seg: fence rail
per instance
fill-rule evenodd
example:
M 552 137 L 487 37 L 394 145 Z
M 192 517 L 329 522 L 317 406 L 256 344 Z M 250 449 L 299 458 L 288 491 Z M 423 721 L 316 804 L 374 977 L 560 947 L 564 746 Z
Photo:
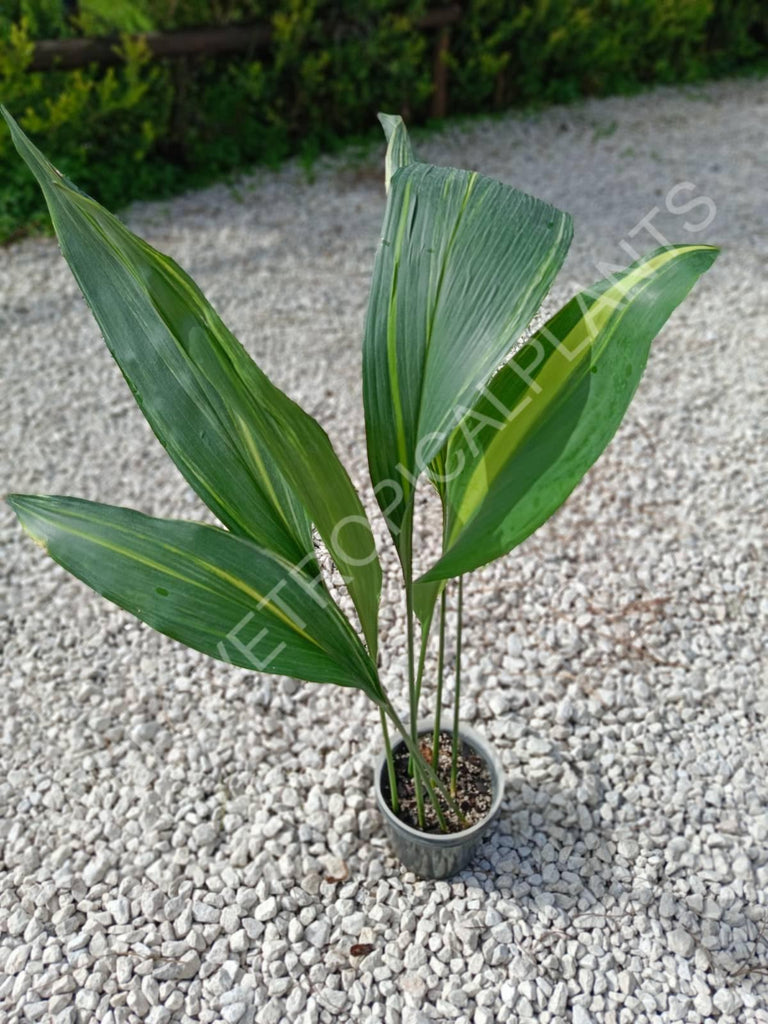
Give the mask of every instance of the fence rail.
M 167 32 L 142 33 L 135 37 L 143 40 L 155 58 L 178 58 L 192 56 L 218 56 L 237 53 L 254 54 L 269 51 L 272 39 L 272 27 L 262 24 L 240 24 L 236 25 L 204 27 Z M 90 64 L 115 65 L 120 63 L 119 36 L 43 40 L 35 42 L 32 58 L 26 70 L 33 72 L 76 69 Z M 432 115 L 443 118 L 447 111 L 447 54 L 449 50 L 451 28 L 461 17 L 461 7 L 454 5 L 428 11 L 413 23 L 421 31 L 436 31 L 433 56 L 433 82 Z

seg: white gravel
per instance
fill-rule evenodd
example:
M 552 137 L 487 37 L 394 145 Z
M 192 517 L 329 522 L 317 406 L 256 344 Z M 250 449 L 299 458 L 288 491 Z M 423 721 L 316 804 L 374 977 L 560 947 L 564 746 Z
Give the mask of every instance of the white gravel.
M 768 227 L 765 81 L 656 92 L 464 125 L 421 144 L 425 159 L 475 167 L 537 193 L 575 214 L 576 244 L 548 308 L 598 277 L 597 262 L 627 263 L 621 240 L 644 251 L 656 243 L 635 225 L 656 206 L 653 224 L 672 240 L 720 242 L 723 256 L 661 335 L 639 395 L 615 443 L 561 513 L 518 552 L 472 579 L 467 589 L 466 717 L 496 742 L 510 779 L 501 821 L 473 868 L 452 882 L 423 882 L 401 871 L 389 854 L 374 805 L 370 764 L 377 742 L 377 715 L 359 694 L 231 670 L 152 633 L 55 568 L 2 510 L 4 597 L 0 788 L 0 1018 L 5 1021 L 202 1022 L 350 1021 L 571 1024 L 768 1021 L 768 786 L 766 662 L 765 462 Z M 312 185 L 293 167 L 129 212 L 130 224 L 188 268 L 266 370 L 322 420 L 358 482 L 365 480 L 360 384 L 360 333 L 383 202 L 379 152 L 323 162 Z M 51 240 L 30 240 L 0 251 L 3 479 L 8 490 L 78 494 L 166 515 L 198 517 L 200 507 L 143 422 Z M 386 680 L 403 699 L 403 621 L 390 557 L 384 613 Z M 673 201 L 710 196 L 717 217 L 697 233 L 706 205 L 675 215 L 665 208 L 671 188 L 688 181 Z

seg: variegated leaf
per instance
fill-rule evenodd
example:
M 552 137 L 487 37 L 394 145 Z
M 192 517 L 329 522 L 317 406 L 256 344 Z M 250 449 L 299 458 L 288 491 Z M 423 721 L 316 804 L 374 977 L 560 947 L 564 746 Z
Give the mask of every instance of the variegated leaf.
M 495 376 L 486 391 L 453 434 L 446 449 L 445 476 L 447 526 L 443 557 L 419 580 L 420 584 L 461 575 L 508 552 L 531 534 L 555 512 L 606 447 L 621 422 L 644 371 L 651 343 L 669 316 L 715 259 L 718 249 L 700 245 L 664 247 L 640 259 L 620 275 L 608 278 L 575 297 L 532 337 Z
M 163 633 L 203 653 L 244 668 L 289 675 L 308 680 L 357 687 L 377 702 L 383 699 L 375 666 L 352 629 L 323 588 L 285 559 L 227 531 L 212 526 L 149 517 L 136 511 L 65 497 L 11 495 L 8 500 L 26 531 L 61 565 L 99 593 Z
M 412 502 L 416 479 L 440 451 L 465 408 L 469 407 L 534 314 L 564 258 L 571 238 L 571 218 L 552 206 L 476 173 L 410 162 L 400 125 L 390 125 L 388 163 L 391 174 L 382 238 L 375 262 L 363 351 L 364 395 L 369 464 L 377 497 L 403 560 L 409 557 L 404 521 Z
M 313 572 L 316 565 L 309 522 L 314 522 L 350 590 L 371 652 L 375 657 L 381 573 L 372 533 L 359 497 L 320 425 L 270 382 L 219 318 L 193 281 L 176 263 L 127 230 L 120 221 L 64 178 L 28 139 L 7 112 L 2 110 L 17 148 L 43 190 L 63 252 L 138 403 L 156 435 L 192 487 L 230 530 Z

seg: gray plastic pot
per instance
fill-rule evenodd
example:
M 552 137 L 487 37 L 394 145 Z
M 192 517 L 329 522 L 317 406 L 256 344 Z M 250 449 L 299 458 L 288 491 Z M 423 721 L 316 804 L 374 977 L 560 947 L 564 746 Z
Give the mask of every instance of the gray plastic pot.
M 498 815 L 503 797 L 505 779 L 501 763 L 494 749 L 482 736 L 469 726 L 460 723 L 459 729 L 460 737 L 484 759 L 490 771 L 492 787 L 492 802 L 490 810 L 484 819 L 462 832 L 447 834 L 435 834 L 425 833 L 402 822 L 390 808 L 384 796 L 383 785 L 387 772 L 385 751 L 380 752 L 375 762 L 374 777 L 376 799 L 392 849 L 404 867 L 423 878 L 442 879 L 455 875 L 469 864 L 482 839 Z M 434 722 L 431 718 L 418 721 L 419 736 L 432 733 Z M 401 738 L 392 748 L 396 751 L 403 743 Z

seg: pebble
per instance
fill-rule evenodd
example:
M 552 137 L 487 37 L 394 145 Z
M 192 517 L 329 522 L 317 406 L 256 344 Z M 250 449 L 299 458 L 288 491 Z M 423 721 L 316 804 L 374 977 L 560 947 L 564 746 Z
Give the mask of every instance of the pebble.
M 29 958 L 30 952 L 30 946 L 23 943 L 13 948 L 4 963 L 3 971 L 8 975 L 12 975 L 17 974 L 23 970 Z
M 221 1015 L 228 1024 L 235 1024 L 243 1018 L 247 1008 L 246 1003 L 240 1001 L 227 1004 L 221 1011 Z
M 164 909 L 165 901 L 165 896 L 160 890 L 154 890 L 143 895 L 141 899 L 141 908 L 143 913 L 147 920 L 152 921 L 160 917 Z
M 128 985 L 133 973 L 132 960 L 128 957 L 118 957 L 115 966 L 116 978 L 120 986 L 124 987 Z
M 565 1011 L 568 999 L 568 989 L 565 981 L 560 981 L 556 984 L 549 1001 L 548 1008 L 551 1013 L 556 1016 L 562 1015 Z
M 130 902 L 123 896 L 112 900 L 108 900 L 105 905 L 107 910 L 112 916 L 116 924 L 120 925 L 124 925 L 129 923 L 131 916 L 131 911 Z
M 313 946 L 319 948 L 326 946 L 329 940 L 331 930 L 330 925 L 325 919 L 319 919 L 307 925 L 304 932 L 304 938 Z
M 694 939 L 688 932 L 681 928 L 677 928 L 668 934 L 668 943 L 669 947 L 673 952 L 685 957 L 690 957 L 694 949 L 695 945 Z
M 84 868 L 82 873 L 83 881 L 87 888 L 90 888 L 102 881 L 108 872 L 110 865 L 109 859 L 102 854 L 99 854 L 89 861 Z
M 619 841 L 617 847 L 619 855 L 630 861 L 635 860 L 638 855 L 640 850 L 640 846 L 638 841 L 624 839 Z
M 347 934 L 354 936 L 359 936 L 365 926 L 366 921 L 365 916 L 362 912 L 356 912 L 342 917 L 341 925 L 343 931 Z
M 319 1003 L 333 1013 L 338 1013 L 343 1009 L 347 1002 L 347 994 L 343 991 L 325 988 L 320 991 L 317 998 Z
M 278 907 L 276 897 L 270 897 L 254 909 L 254 916 L 256 920 L 263 923 L 271 920 L 276 916 Z
M 141 1017 L 145 1017 L 148 1013 L 150 1009 L 150 1004 L 141 990 L 134 988 L 128 993 L 127 1000 L 128 1004 L 135 1013 Z
M 153 1006 L 146 1018 L 148 1024 L 167 1024 L 171 1019 L 171 1012 L 166 1006 Z
M 720 988 L 712 995 L 712 1001 L 721 1014 L 725 1015 L 734 1013 L 741 1003 L 733 989 L 727 988 Z
M 290 991 L 285 1002 L 285 1009 L 290 1014 L 299 1014 L 304 1008 L 306 1004 L 306 996 L 302 988 L 295 986 Z
M 192 916 L 195 921 L 204 924 L 208 924 L 218 922 L 220 917 L 220 911 L 215 907 L 203 901 L 198 900 L 193 902 L 192 907 Z
M 677 908 L 676 902 L 673 896 L 669 892 L 663 893 L 659 902 L 659 914 L 663 917 L 670 918 L 675 915 Z
M 16 906 L 7 917 L 6 922 L 6 928 L 9 936 L 16 937 L 22 934 L 26 928 L 30 920 L 30 916 L 22 906 Z
M 240 914 L 237 906 L 227 906 L 221 910 L 220 920 L 223 930 L 229 934 L 236 932 L 240 927 Z

